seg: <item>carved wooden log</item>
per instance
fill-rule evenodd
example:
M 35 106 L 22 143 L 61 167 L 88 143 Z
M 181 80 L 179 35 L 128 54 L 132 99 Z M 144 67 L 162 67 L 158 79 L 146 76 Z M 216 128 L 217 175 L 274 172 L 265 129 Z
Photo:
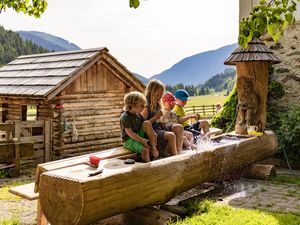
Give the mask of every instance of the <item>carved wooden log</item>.
M 223 173 L 230 172 L 241 167 L 262 159 L 270 157 L 276 153 L 278 144 L 276 136 L 271 132 L 267 132 L 263 136 L 253 137 L 239 141 L 212 147 L 206 151 L 191 151 L 178 155 L 146 163 L 138 163 L 130 165 L 124 164 L 123 160 L 113 159 L 107 161 L 102 174 L 94 177 L 89 177 L 88 173 L 94 169 L 83 164 L 47 172 L 42 174 L 40 180 L 40 199 L 42 208 L 47 218 L 52 225 L 56 225 L 89 224 L 108 217 L 137 208 L 146 206 L 152 204 L 161 204 L 166 202 L 178 194 L 204 182 L 209 181 L 218 177 Z
M 268 75 L 268 62 L 264 61 L 260 62 L 244 62 L 236 63 L 237 75 L 237 81 L 238 103 L 238 112 L 236 124 L 235 128 L 235 132 L 241 134 L 247 134 L 247 126 L 254 125 L 258 127 L 258 132 L 263 132 L 265 128 L 266 118 L 266 112 Z
M 276 174 L 276 169 L 274 165 L 255 164 L 254 164 L 251 165 L 245 169 L 245 171 L 244 175 L 246 178 L 264 180 L 268 178 L 268 177 L 275 176 Z

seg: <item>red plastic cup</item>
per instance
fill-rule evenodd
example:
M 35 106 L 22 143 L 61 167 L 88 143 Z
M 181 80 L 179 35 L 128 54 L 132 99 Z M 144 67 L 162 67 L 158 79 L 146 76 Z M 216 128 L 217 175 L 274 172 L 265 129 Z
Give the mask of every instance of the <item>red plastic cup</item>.
M 91 155 L 90 157 L 89 155 L 90 164 L 91 164 L 98 167 L 99 161 L 100 163 L 101 158 L 96 156 Z

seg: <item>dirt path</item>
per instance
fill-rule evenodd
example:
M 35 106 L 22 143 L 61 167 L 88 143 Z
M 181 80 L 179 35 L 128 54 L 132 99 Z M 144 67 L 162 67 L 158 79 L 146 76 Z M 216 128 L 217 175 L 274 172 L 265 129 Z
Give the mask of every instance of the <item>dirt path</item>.
M 16 196 L 12 194 L 8 193 L 8 185 L 15 183 L 28 183 L 34 181 L 34 173 L 35 169 L 25 169 L 19 178 L 11 179 L 0 179 L 0 203 L 1 207 L 0 214 L 0 225 L 2 225 L 2 222 L 6 220 L 14 220 L 18 221 L 23 225 L 32 225 L 36 224 L 36 201 L 29 201 Z

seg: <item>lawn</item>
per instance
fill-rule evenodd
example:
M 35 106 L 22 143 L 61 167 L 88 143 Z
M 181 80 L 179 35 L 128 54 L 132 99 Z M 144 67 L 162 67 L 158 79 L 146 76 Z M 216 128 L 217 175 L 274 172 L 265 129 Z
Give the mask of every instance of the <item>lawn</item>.
M 258 210 L 242 209 L 238 209 L 227 206 L 223 206 L 215 204 L 210 201 L 205 201 L 199 204 L 198 212 L 192 217 L 179 221 L 175 223 L 171 223 L 168 225 L 287 225 L 300 225 L 300 216 L 291 214 L 273 213 Z
M 192 106 L 209 105 L 215 105 L 217 103 L 221 103 L 219 104 L 223 105 L 228 96 L 219 95 L 221 96 L 215 95 L 204 95 L 202 96 L 194 96 L 190 97 L 189 101 L 188 101 L 186 106 L 188 107 Z

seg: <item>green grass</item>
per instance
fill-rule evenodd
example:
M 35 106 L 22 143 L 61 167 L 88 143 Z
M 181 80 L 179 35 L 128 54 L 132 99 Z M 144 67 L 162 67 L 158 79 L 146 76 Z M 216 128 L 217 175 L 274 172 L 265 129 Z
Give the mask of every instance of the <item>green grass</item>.
M 286 175 L 288 176 L 280 176 L 270 177 L 269 180 L 276 183 L 287 183 L 296 184 L 300 185 L 300 177 L 298 176 L 290 176 Z
M 275 213 L 271 213 L 259 210 L 239 209 L 234 208 L 227 206 L 216 205 L 210 201 L 205 201 L 199 204 L 199 210 L 197 214 L 192 217 L 173 223 L 168 223 L 171 225 L 287 225 L 300 225 L 300 216 L 289 214 Z
M 8 177 L 8 170 L 6 169 L 1 169 L 0 172 L 0 179 L 4 179 L 4 178 Z
M 186 106 L 188 107 L 193 106 L 208 105 L 212 105 L 217 103 L 221 103 L 219 104 L 223 105 L 225 101 L 228 96 L 208 95 L 204 95 L 206 96 L 194 96 L 190 97 L 189 101 L 188 101 Z
M 11 187 L 22 185 L 25 184 L 30 183 L 30 181 L 14 181 L 0 188 L 0 200 L 13 201 L 20 201 L 22 198 L 13 194 L 10 193 L 9 190 Z
M 18 218 L 10 218 L 12 219 L 7 219 L 0 221 L 0 225 L 20 225 L 21 223 L 20 224 L 20 219 Z

